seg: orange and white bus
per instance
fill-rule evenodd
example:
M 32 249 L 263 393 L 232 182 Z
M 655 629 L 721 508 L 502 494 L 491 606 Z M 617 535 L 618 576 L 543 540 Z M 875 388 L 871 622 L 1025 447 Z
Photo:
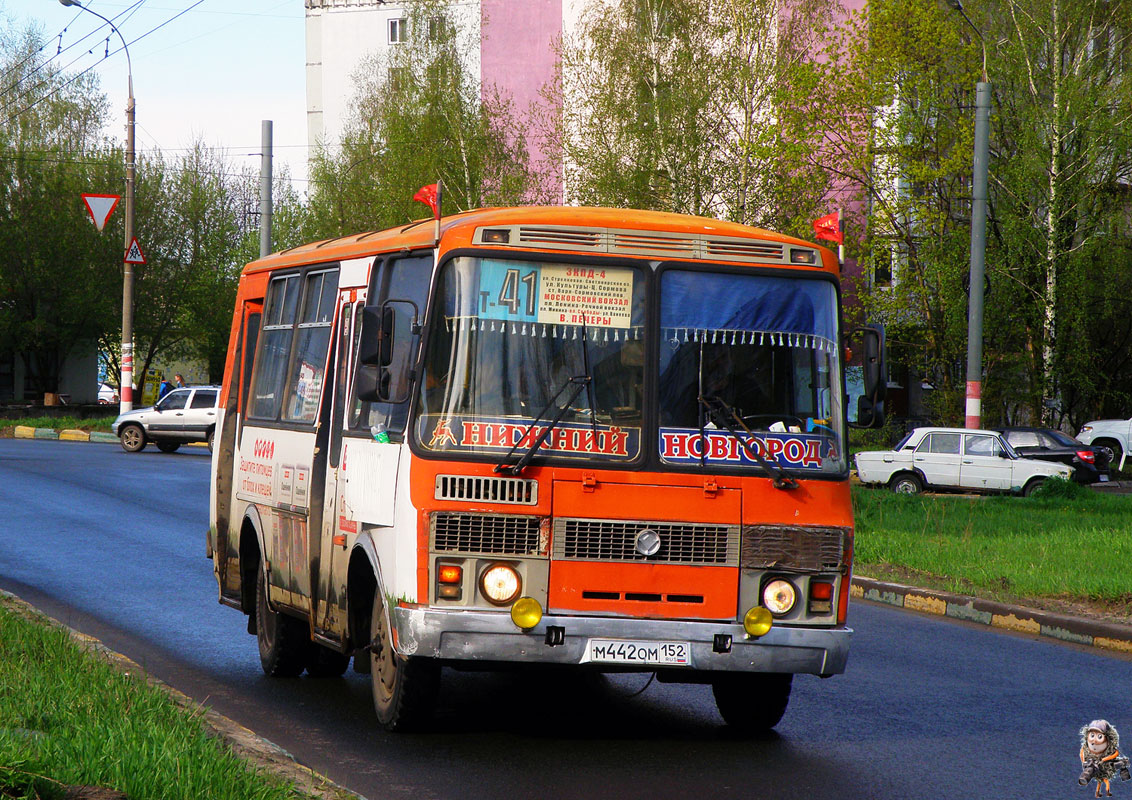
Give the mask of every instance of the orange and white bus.
M 747 731 L 773 727 L 785 712 L 794 674 L 829 676 L 844 672 L 851 632 L 846 625 L 853 543 L 847 448 L 848 417 L 837 258 L 807 241 L 730 223 L 668 214 L 606 209 L 529 207 L 479 210 L 299 247 L 251 262 L 240 277 L 212 465 L 210 552 L 222 603 L 244 611 L 268 675 L 341 675 L 349 664 L 371 677 L 377 719 L 391 731 L 426 721 L 443 666 L 575 665 L 579 669 L 653 672 L 662 681 L 710 683 L 723 720 Z M 869 332 L 862 404 L 878 422 L 884 382 L 879 333 Z

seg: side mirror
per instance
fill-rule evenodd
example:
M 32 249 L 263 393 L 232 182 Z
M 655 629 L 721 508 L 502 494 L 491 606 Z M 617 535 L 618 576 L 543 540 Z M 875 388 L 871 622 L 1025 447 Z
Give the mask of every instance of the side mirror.
M 411 366 L 413 337 L 420 332 L 415 302 L 406 300 L 390 300 L 380 306 L 367 306 L 363 310 L 357 357 L 358 366 L 355 379 L 355 394 L 358 400 L 397 403 L 408 400 L 411 390 Z M 408 306 L 406 310 L 397 307 Z
M 395 315 L 394 309 L 385 304 L 381 306 L 368 306 L 363 309 L 361 333 L 359 343 L 358 360 L 361 365 L 380 367 L 387 367 L 392 361 Z
M 869 324 L 855 329 L 852 333 L 855 338 L 859 338 L 861 351 L 860 375 L 864 393 L 858 398 L 856 428 L 879 428 L 883 426 L 885 417 L 884 404 L 887 390 L 888 374 L 886 361 L 885 330 L 882 325 Z

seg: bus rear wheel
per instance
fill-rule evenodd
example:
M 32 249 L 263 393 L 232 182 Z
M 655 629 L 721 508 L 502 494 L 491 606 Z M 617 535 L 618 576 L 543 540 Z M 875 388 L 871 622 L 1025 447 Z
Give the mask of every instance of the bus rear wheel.
M 297 677 L 307 668 L 308 653 L 311 644 L 306 625 L 294 617 L 272 611 L 268 606 L 266 577 L 260 568 L 256 591 L 256 632 L 261 664 L 265 674 L 274 677 Z
M 792 675 L 776 673 L 729 673 L 713 679 L 712 688 L 718 710 L 729 727 L 740 734 L 748 735 L 765 732 L 773 728 L 782 718 L 788 705 L 792 684 Z
M 370 673 L 375 713 L 382 727 L 390 731 L 419 730 L 431 715 L 436 695 L 439 689 L 440 667 L 433 659 L 418 657 L 401 657 L 394 651 L 382 594 L 379 586 L 375 593 L 370 622 Z

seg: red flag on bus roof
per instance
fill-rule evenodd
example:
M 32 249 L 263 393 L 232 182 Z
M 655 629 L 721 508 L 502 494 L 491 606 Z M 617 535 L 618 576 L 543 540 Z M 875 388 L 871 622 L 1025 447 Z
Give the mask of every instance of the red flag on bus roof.
M 813 221 L 813 226 L 816 238 L 821 239 L 834 241 L 839 244 L 843 244 L 843 235 L 840 224 L 839 211 L 837 211 L 819 218 Z
M 439 219 L 439 197 L 438 184 L 434 183 L 421 187 L 412 199 L 429 205 L 432 210 L 435 217 Z

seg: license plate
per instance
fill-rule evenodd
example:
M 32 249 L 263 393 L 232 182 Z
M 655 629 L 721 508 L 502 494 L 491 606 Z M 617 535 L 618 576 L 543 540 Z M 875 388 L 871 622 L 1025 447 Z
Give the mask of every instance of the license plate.
M 592 662 L 607 663 L 659 665 L 681 665 L 685 666 L 690 664 L 690 648 L 688 642 L 658 642 L 590 639 L 587 650 L 587 660 Z
M 1109 476 L 1104 474 L 1098 476 L 1100 482 L 1105 482 L 1109 481 Z

